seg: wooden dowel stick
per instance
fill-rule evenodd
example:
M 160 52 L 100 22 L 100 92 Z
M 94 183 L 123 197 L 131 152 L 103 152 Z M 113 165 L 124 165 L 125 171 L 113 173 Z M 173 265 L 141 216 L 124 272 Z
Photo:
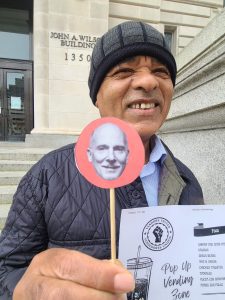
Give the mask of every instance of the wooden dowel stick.
M 113 262 L 116 261 L 116 230 L 115 213 L 115 190 L 114 188 L 110 188 L 110 222 L 111 240 L 111 259 Z

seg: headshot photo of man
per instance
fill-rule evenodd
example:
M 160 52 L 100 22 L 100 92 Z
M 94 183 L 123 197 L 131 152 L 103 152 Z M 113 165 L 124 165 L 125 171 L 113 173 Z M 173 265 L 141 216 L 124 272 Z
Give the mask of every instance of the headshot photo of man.
M 128 159 L 129 152 L 127 139 L 125 134 L 117 125 L 110 123 L 105 123 L 95 129 L 90 139 L 90 143 L 87 152 L 89 162 L 91 162 L 97 174 L 102 178 L 106 180 L 114 180 L 118 178 L 123 172 L 126 166 Z

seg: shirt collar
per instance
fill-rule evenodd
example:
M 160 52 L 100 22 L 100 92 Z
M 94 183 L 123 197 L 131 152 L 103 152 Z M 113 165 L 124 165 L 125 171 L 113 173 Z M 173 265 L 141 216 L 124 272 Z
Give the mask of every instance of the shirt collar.
M 150 154 L 149 160 L 148 164 L 150 162 L 156 163 L 154 162 L 160 161 L 161 165 L 163 163 L 166 158 L 167 154 L 166 150 L 162 143 L 160 139 L 159 139 L 155 134 L 154 139 L 151 140 L 152 150 Z
M 167 153 L 165 148 L 160 140 L 156 135 L 152 137 L 150 142 L 151 144 L 152 150 L 150 154 L 149 160 L 147 164 L 145 164 L 140 174 L 141 179 L 142 178 L 144 177 L 152 174 L 154 169 L 153 166 L 153 165 L 158 162 L 159 162 L 161 166 L 166 158 L 167 154 Z

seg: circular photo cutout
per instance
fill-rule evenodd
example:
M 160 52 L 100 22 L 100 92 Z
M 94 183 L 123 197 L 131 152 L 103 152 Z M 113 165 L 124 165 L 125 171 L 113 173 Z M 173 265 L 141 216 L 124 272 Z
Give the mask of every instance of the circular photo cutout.
M 136 130 L 129 124 L 117 118 L 102 118 L 94 121 L 85 127 L 80 136 L 74 148 L 75 154 L 75 162 L 81 174 L 90 182 L 96 186 L 103 188 L 114 188 L 126 185 L 135 180 L 139 175 L 144 164 L 144 148 L 141 140 Z

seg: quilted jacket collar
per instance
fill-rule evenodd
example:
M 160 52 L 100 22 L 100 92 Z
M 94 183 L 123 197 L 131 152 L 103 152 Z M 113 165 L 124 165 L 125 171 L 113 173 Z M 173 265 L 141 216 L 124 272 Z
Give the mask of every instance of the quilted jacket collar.
M 170 154 L 169 152 L 164 162 L 161 174 L 161 176 L 159 194 L 159 205 L 175 205 L 179 203 L 180 196 L 182 192 L 182 191 L 186 184 L 180 175 L 176 166 Z
M 180 196 L 186 184 L 180 175 L 172 156 L 171 152 L 169 151 L 167 156 L 162 166 L 159 189 L 159 205 L 174 205 L 179 204 Z M 142 183 L 139 176 L 135 181 L 128 185 L 124 187 L 117 189 L 117 199 L 123 202 L 120 206 L 124 208 L 133 207 L 139 207 L 148 206 L 145 194 Z M 126 193 L 124 198 L 123 192 L 125 188 Z M 122 192 L 122 195 L 119 194 Z

